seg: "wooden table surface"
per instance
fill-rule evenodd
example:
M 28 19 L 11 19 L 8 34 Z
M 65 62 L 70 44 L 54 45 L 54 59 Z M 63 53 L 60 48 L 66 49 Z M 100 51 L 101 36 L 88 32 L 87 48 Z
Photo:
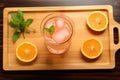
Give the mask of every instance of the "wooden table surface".
M 103 80 L 120 80 L 120 50 L 116 51 L 116 54 L 115 59 L 116 65 L 114 69 L 108 70 L 51 70 L 33 71 L 5 71 L 2 69 L 3 59 L 3 27 L 3 9 L 6 7 L 32 7 L 49 6 L 75 6 L 92 5 L 111 5 L 113 6 L 114 16 L 115 20 L 119 23 L 120 23 L 120 0 L 0 0 L 0 80 L 32 80 L 55 80 L 53 79 L 58 80 L 64 79 L 73 80 L 94 80 L 98 79 Z

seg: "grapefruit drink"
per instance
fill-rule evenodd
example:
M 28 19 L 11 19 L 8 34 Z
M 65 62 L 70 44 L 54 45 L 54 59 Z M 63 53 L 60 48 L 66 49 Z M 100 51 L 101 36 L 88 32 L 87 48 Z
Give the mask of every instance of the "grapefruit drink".
M 43 21 L 44 25 L 41 25 L 44 27 L 42 28 L 44 39 L 45 37 L 45 42 L 46 46 L 49 51 L 50 52 L 54 54 L 60 54 L 64 53 L 69 49 L 70 45 L 70 39 L 73 33 L 72 23 L 68 17 L 62 14 L 52 14 L 50 15 L 45 18 L 46 20 Z

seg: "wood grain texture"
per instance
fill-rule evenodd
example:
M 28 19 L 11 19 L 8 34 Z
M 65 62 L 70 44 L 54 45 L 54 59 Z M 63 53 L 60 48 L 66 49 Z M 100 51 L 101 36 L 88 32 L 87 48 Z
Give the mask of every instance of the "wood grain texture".
M 60 79 L 77 80 L 94 80 L 98 79 L 103 80 L 120 80 L 120 51 L 119 49 L 116 53 L 115 59 L 116 65 L 115 69 L 109 70 L 64 70 L 56 71 L 58 70 L 47 71 L 49 70 L 45 71 L 44 70 L 42 71 L 11 71 L 9 72 L 3 71 L 2 66 L 3 47 L 2 48 L 3 44 L 3 9 L 6 7 L 23 7 L 28 6 L 26 7 L 41 6 L 49 6 L 56 5 L 54 6 L 65 5 L 80 5 L 78 6 L 85 5 L 100 5 L 109 4 L 113 6 L 113 12 L 115 20 L 120 23 L 120 14 L 119 16 L 120 10 L 120 1 L 118 0 L 86 0 L 69 0 L 71 1 L 65 0 L 64 1 L 62 0 L 50 0 L 40 1 L 42 0 L 37 1 L 38 0 L 33 1 L 29 0 L 1 0 L 0 3 L 0 80 L 27 80 L 25 79 L 34 80 L 41 80 L 39 79 L 46 80 L 50 79 L 57 80 L 55 79 L 62 80 Z M 66 1 L 66 4 L 65 2 Z

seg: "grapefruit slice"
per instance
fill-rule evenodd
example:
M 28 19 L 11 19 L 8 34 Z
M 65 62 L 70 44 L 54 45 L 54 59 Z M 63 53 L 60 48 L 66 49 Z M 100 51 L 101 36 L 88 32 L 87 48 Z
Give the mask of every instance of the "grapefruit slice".
M 37 54 L 37 48 L 33 43 L 29 42 L 23 42 L 19 44 L 16 49 L 16 55 L 19 60 L 23 62 L 30 62 L 34 60 L 36 58 Z
M 85 40 L 81 46 L 81 51 L 84 56 L 90 59 L 94 59 L 98 57 L 98 55 L 99 57 L 103 50 L 103 45 L 101 41 L 95 38 L 91 38 L 86 40 Z
M 95 12 L 91 12 L 88 16 L 87 19 L 87 23 L 90 29 L 95 30 L 93 31 L 98 31 L 98 32 L 102 31 L 106 29 L 108 25 L 108 18 L 107 17 L 103 12 L 99 11 L 93 11 Z

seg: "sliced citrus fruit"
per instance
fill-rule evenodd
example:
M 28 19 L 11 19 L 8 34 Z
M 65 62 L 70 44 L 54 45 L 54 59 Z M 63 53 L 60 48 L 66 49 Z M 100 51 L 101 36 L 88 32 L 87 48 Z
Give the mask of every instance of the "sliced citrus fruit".
M 86 40 L 85 40 L 81 46 L 81 51 L 84 56 L 90 59 L 94 59 L 98 57 L 98 55 L 99 57 L 103 50 L 103 45 L 101 41 L 95 38 L 91 38 Z
M 108 18 L 107 17 L 103 12 L 99 11 L 93 11 L 95 12 L 91 12 L 88 16 L 87 19 L 87 23 L 90 28 L 95 31 L 102 31 L 106 29 L 108 25 Z
M 36 58 L 37 54 L 37 48 L 33 43 L 29 42 L 23 42 L 19 44 L 16 49 L 16 55 L 19 60 L 25 62 L 30 62 L 34 60 Z

